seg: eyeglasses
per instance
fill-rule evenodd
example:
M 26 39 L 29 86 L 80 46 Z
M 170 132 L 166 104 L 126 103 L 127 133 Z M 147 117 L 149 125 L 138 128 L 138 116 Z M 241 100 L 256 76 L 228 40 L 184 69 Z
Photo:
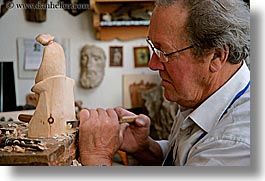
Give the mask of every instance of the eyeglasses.
M 170 53 L 166 53 L 161 50 L 160 50 L 156 48 L 155 47 L 149 38 L 146 39 L 147 42 L 150 46 L 152 50 L 159 58 L 161 62 L 167 62 L 169 61 L 168 56 L 172 55 L 173 54 L 179 53 L 186 50 L 195 47 L 192 45 L 187 47 L 179 50 L 174 51 Z

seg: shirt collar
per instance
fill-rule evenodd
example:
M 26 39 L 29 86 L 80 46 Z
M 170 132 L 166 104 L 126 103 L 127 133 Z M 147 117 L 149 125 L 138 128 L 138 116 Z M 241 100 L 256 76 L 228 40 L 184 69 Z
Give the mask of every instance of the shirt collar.
M 200 127 L 207 132 L 217 123 L 231 102 L 232 100 L 237 94 L 239 92 L 246 87 L 250 80 L 250 72 L 245 62 L 246 61 L 242 61 L 244 62 L 242 66 L 240 68 L 225 84 L 206 100 L 187 117 L 189 117 Z M 208 109 L 211 108 L 211 110 Z

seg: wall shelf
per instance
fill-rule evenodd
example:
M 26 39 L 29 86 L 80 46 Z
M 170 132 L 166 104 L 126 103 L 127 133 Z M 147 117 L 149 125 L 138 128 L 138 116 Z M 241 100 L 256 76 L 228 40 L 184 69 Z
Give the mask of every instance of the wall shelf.
M 130 7 L 135 4 L 139 5 L 150 12 L 154 7 L 154 0 L 90 0 L 90 7 L 93 13 L 93 25 L 96 31 L 96 39 L 101 40 L 107 40 L 118 39 L 123 41 L 128 40 L 139 38 L 145 38 L 148 30 L 149 20 L 134 20 L 134 19 L 126 21 L 115 20 L 113 21 L 103 21 L 101 18 L 103 14 L 110 14 L 114 12 L 120 8 L 126 6 Z
M 100 22 L 100 26 L 148 26 L 150 22 L 149 20 L 143 20 L 141 21 L 113 21 L 109 22 L 103 21 Z

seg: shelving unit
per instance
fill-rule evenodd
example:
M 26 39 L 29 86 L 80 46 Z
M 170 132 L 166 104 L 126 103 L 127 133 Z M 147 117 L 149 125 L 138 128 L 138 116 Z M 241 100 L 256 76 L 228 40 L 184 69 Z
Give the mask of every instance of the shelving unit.
M 150 20 L 143 20 L 117 21 L 113 21 L 109 22 L 105 21 L 101 21 L 101 17 L 103 13 L 104 14 L 108 13 L 110 14 L 114 12 L 122 6 L 126 6 L 130 7 L 133 3 L 136 3 L 142 6 L 146 9 L 150 11 L 154 8 L 154 0 L 90 0 L 90 7 L 93 12 L 93 25 L 96 31 L 96 39 L 101 40 L 111 40 L 116 38 L 124 41 L 138 38 L 142 38 L 146 37 L 148 29 L 149 21 Z

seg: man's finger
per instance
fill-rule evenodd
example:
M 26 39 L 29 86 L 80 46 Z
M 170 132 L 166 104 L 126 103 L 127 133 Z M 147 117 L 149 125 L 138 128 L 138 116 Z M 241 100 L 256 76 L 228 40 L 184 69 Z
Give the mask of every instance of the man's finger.
M 118 120 L 118 116 L 114 110 L 112 109 L 107 109 L 106 111 L 108 115 L 111 119 L 112 120 Z
M 100 108 L 97 108 L 98 117 L 100 121 L 105 121 L 109 120 L 105 118 L 108 118 L 108 114 L 107 113 L 104 109 Z
M 150 125 L 150 121 L 149 117 L 145 116 L 147 115 L 140 114 L 139 116 L 135 121 L 135 122 L 138 126 L 145 127 L 149 127 Z
M 86 109 L 82 109 L 79 114 L 80 118 L 80 124 L 81 124 L 89 119 L 90 115 L 88 110 Z
M 119 117 L 127 116 L 131 116 L 135 115 L 135 114 L 127 110 L 120 107 L 117 107 L 114 109 L 116 113 L 117 113 Z

